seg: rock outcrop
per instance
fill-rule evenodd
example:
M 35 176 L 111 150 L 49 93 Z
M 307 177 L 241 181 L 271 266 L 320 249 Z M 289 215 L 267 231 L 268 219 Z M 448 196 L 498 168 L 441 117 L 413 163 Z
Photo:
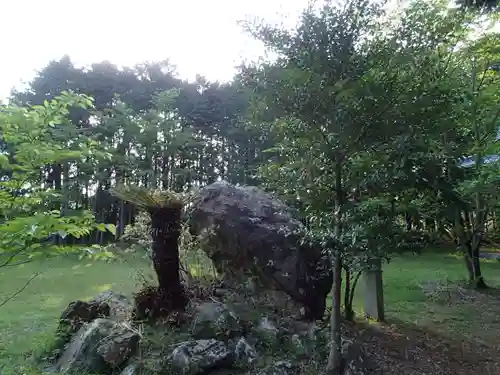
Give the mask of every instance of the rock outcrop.
M 135 354 L 140 339 L 140 335 L 125 324 L 116 322 L 108 319 L 98 318 L 87 324 L 83 325 L 71 340 L 64 352 L 58 360 L 53 370 L 62 374 L 86 371 L 91 372 L 105 373 L 111 370 L 120 368 L 127 360 Z
M 248 316 L 238 309 L 235 300 L 224 302 L 212 298 L 208 301 L 192 300 L 187 320 L 180 325 L 169 325 L 168 320 L 149 326 L 130 320 L 131 305 L 127 297 L 107 291 L 87 303 L 71 303 L 64 316 L 81 321 L 93 319 L 89 322 L 83 322 L 78 332 L 71 334 L 60 355 L 46 368 L 47 372 L 58 374 L 145 375 L 161 374 L 212 375 L 297 375 L 301 373 L 315 373 L 317 364 L 327 358 L 330 339 L 329 330 L 312 322 L 297 321 L 287 316 L 267 314 L 264 309 L 253 310 Z M 379 374 L 365 362 L 366 355 L 354 341 L 343 338 L 342 351 L 346 365 L 344 375 L 356 375 Z M 110 313 L 108 318 L 93 318 L 98 306 L 105 309 L 99 313 Z M 307 372 L 300 372 L 307 367 Z M 248 305 L 249 310 L 255 308 Z M 107 302 L 107 308 L 102 307 Z
M 72 334 L 76 332 L 86 323 L 91 322 L 97 318 L 110 317 L 110 307 L 107 303 L 100 301 L 93 301 L 89 302 L 78 300 L 70 303 L 64 311 L 62 312 L 59 323 L 59 331 L 68 334 Z
M 321 250 L 301 243 L 296 231 L 301 229 L 302 223 L 294 217 L 291 209 L 259 188 L 244 186 L 236 186 L 220 181 L 207 186 L 199 191 L 199 196 L 190 209 L 189 216 L 191 230 L 195 235 L 204 234 L 203 249 L 212 260 L 217 270 L 228 280 L 241 280 L 250 277 L 257 277 L 263 286 L 280 290 L 305 307 L 305 318 L 318 319 L 324 315 L 326 297 L 332 286 L 332 277 L 328 263 L 321 254 Z

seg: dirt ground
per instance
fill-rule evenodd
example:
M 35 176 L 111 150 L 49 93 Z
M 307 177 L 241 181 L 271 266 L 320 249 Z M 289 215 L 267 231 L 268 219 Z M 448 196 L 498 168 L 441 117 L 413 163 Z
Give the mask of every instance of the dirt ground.
M 475 343 L 471 344 L 461 341 L 442 337 L 437 334 L 424 331 L 418 328 L 399 325 L 397 327 L 386 325 L 360 327 L 358 326 L 345 327 L 347 336 L 359 336 L 363 343 L 363 347 L 369 359 L 383 370 L 384 375 L 488 375 L 500 375 L 499 351 L 488 346 Z
M 347 336 L 359 336 L 368 357 L 372 361 L 382 368 L 384 374 L 393 375 L 500 375 L 500 305 L 500 290 L 494 289 L 482 293 L 466 289 L 455 284 L 454 286 L 442 287 L 432 292 L 435 303 L 440 303 L 444 306 L 450 304 L 457 306 L 462 305 L 463 315 L 467 316 L 468 329 L 462 329 L 450 330 L 450 326 L 443 326 L 441 332 L 437 325 L 430 329 L 414 326 L 404 322 L 394 321 L 389 324 L 372 324 L 364 323 L 350 324 L 345 327 Z

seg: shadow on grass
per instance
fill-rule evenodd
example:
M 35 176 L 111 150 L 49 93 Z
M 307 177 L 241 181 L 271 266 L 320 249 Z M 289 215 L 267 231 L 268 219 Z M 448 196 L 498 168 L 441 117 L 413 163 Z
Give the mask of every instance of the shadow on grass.
M 387 324 L 431 332 L 451 339 L 468 340 L 493 348 L 500 347 L 500 320 L 498 316 L 500 309 L 500 264 L 497 260 L 481 262 L 484 275 L 491 288 L 484 291 L 479 291 L 468 288 L 465 281 L 466 273 L 463 258 L 454 254 L 427 251 L 421 255 L 407 255 L 393 259 L 390 263 L 384 266 L 384 292 Z M 360 288 L 356 291 L 355 306 L 357 316 L 363 317 L 363 283 L 360 283 Z

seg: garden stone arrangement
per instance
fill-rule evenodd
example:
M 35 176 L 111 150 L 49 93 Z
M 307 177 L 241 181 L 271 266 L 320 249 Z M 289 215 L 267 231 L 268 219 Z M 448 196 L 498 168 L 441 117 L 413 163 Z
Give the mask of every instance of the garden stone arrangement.
M 170 311 L 162 316 L 147 316 L 143 310 L 143 298 L 151 295 L 140 290 L 132 297 L 107 291 L 88 301 L 73 301 L 61 314 L 54 353 L 49 366 L 44 367 L 45 371 L 59 374 L 94 373 L 106 375 L 173 374 L 222 374 L 285 375 L 322 373 L 328 355 L 330 342 L 328 326 L 321 321 L 325 314 L 325 301 L 332 284 L 332 276 L 320 250 L 301 243 L 297 234 L 302 228 L 302 223 L 293 217 L 291 209 L 258 188 L 233 186 L 223 181 L 204 187 L 186 213 L 192 232 L 204 240 L 199 244 L 222 276 L 216 281 L 199 280 L 198 289 L 184 285 L 188 302 L 185 308 Z M 361 345 L 353 340 L 344 339 L 342 345 L 345 373 L 350 375 L 377 374 L 368 364 Z
M 52 363 L 44 368 L 46 373 L 69 374 L 94 373 L 106 375 L 116 374 L 125 375 L 154 374 L 228 374 L 281 375 L 319 373 L 320 368 L 310 367 L 314 358 L 325 357 L 328 349 L 328 330 L 316 324 L 263 315 L 262 311 L 246 311 L 239 316 L 236 302 L 219 300 L 212 298 L 208 301 L 192 301 L 181 326 L 167 321 L 145 327 L 145 323 L 132 321 L 134 303 L 125 296 L 106 291 L 89 302 L 81 301 L 72 302 L 60 317 L 58 349 Z M 347 361 L 345 374 L 358 375 L 378 373 L 366 365 L 362 350 L 357 344 L 345 338 L 342 348 Z M 155 333 L 162 331 L 164 337 L 156 341 Z

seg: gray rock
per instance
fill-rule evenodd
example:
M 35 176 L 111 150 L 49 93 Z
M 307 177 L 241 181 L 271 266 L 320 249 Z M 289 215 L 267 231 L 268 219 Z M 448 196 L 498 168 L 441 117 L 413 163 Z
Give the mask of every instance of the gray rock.
M 218 271 L 223 274 L 228 281 L 236 281 L 240 283 L 250 277 L 258 277 L 263 286 L 280 290 L 286 292 L 292 299 L 306 307 L 306 317 L 313 319 L 321 318 L 324 314 L 326 297 L 332 287 L 332 276 L 328 261 L 321 255 L 321 249 L 302 244 L 296 232 L 303 227 L 302 223 L 294 217 L 291 208 L 256 187 L 234 186 L 224 181 L 220 181 L 205 187 L 200 191 L 198 199 L 193 203 L 189 213 L 190 227 L 194 234 L 205 234 L 203 249 L 212 260 Z
M 110 309 L 109 312 L 109 318 L 117 320 L 127 320 L 131 316 L 133 308 L 133 301 L 127 296 L 123 294 L 112 292 L 114 291 L 105 291 L 94 297 L 90 303 L 104 304 L 103 303 L 108 305 Z
M 257 340 L 257 346 L 266 349 L 270 349 L 274 348 L 280 344 L 282 336 L 279 329 L 276 326 L 274 322 L 267 317 L 262 317 L 252 329 L 252 334 Z
M 232 351 L 228 349 L 225 343 L 214 339 L 208 340 L 198 340 L 190 341 L 178 344 L 167 360 L 175 370 L 185 374 L 194 375 L 203 373 L 208 370 L 223 367 L 230 366 L 234 360 Z
M 131 364 L 124 368 L 120 373 L 120 375 L 138 375 L 138 366 L 135 364 Z
M 113 368 L 116 368 L 127 361 L 136 350 L 140 337 L 135 331 L 125 330 L 118 330 L 112 334 L 102 339 L 97 348 L 97 352 L 104 360 L 108 364 Z
M 68 334 L 70 335 L 77 332 L 85 323 L 88 323 L 98 318 L 109 317 L 110 313 L 110 307 L 108 304 L 101 301 L 89 302 L 78 300 L 70 303 L 68 305 L 61 315 L 58 329 L 60 333 Z
M 197 306 L 191 328 L 191 332 L 194 338 L 199 339 L 219 338 L 224 339 L 239 336 L 242 332 L 242 327 L 236 314 L 223 303 L 213 302 L 207 302 Z
M 125 325 L 108 319 L 98 318 L 90 323 L 81 327 L 57 362 L 54 370 L 62 374 L 77 372 L 77 373 L 92 372 L 105 372 L 122 366 L 129 358 L 135 354 L 141 336 Z
M 255 329 L 259 332 L 264 333 L 262 334 L 268 335 L 275 338 L 277 337 L 279 333 L 279 329 L 278 329 L 273 321 L 272 321 L 267 317 L 262 317 L 259 321 Z
M 291 336 L 289 342 L 291 348 L 298 357 L 309 357 L 313 355 L 324 355 L 327 353 L 329 346 L 329 340 L 328 329 L 322 329 L 313 323 L 305 325 L 301 324 L 296 324 L 294 332 Z
M 288 361 L 278 361 L 278 362 L 259 371 L 257 375 L 291 375 L 293 372 L 293 365 Z
M 254 347 L 248 343 L 244 337 L 241 337 L 236 343 L 234 347 L 234 359 L 237 365 L 243 367 L 252 365 L 256 361 L 257 357 L 257 353 Z

